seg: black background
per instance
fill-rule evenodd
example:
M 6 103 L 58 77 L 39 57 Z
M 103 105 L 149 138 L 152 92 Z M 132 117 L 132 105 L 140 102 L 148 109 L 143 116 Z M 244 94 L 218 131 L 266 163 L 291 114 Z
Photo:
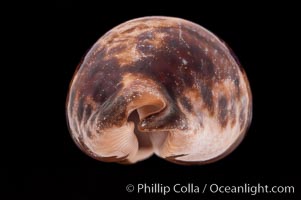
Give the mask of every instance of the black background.
M 25 197 L 38 198 L 59 198 L 63 196 L 69 199 L 103 199 L 120 196 L 126 199 L 140 199 L 149 196 L 144 194 L 127 193 L 125 189 L 126 184 L 148 183 L 160 183 L 168 185 L 193 183 L 197 185 L 216 183 L 223 185 L 259 184 L 278 185 L 294 185 L 296 194 L 273 194 L 252 196 L 248 195 L 194 194 L 176 194 L 175 199 L 186 198 L 209 199 L 205 197 L 221 199 L 226 197 L 237 198 L 294 199 L 300 191 L 300 150 L 298 141 L 300 112 L 300 104 L 297 97 L 298 90 L 298 68 L 295 31 L 297 24 L 294 10 L 286 5 L 239 4 L 225 5 L 218 3 L 206 3 L 174 2 L 164 6 L 161 2 L 142 1 L 138 3 L 128 3 L 121 4 L 117 2 L 82 3 L 76 3 L 72 1 L 58 1 L 50 5 L 44 5 L 32 12 L 26 11 L 31 17 L 20 19 L 28 28 L 18 28 L 17 34 L 24 30 L 25 47 L 18 51 L 22 59 L 15 77 L 20 83 L 14 91 L 27 92 L 21 98 L 17 92 L 18 112 L 20 112 L 11 132 L 13 137 L 18 136 L 14 141 L 18 148 L 11 148 L 11 143 L 3 142 L 8 161 L 2 171 L 11 181 L 13 176 L 17 178 L 9 183 L 15 193 L 21 194 Z M 184 166 L 176 165 L 155 157 L 133 165 L 123 165 L 99 162 L 90 158 L 81 152 L 72 141 L 67 128 L 65 116 L 65 102 L 70 82 L 76 67 L 84 55 L 99 37 L 116 25 L 131 19 L 151 15 L 159 15 L 179 17 L 198 23 L 213 32 L 227 43 L 237 55 L 249 78 L 253 96 L 253 120 L 247 135 L 239 147 L 227 157 L 215 163 L 202 166 Z M 152 198 L 163 198 L 161 193 Z

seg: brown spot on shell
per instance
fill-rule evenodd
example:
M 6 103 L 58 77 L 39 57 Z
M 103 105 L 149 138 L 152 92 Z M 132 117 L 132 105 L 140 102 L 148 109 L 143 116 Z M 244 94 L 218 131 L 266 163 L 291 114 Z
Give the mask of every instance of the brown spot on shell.
M 206 107 L 211 115 L 214 113 L 214 104 L 212 94 L 212 90 L 210 86 L 211 85 L 204 84 L 200 84 L 201 90 L 201 94 L 204 102 L 206 106 Z
M 245 126 L 245 107 L 242 107 L 240 112 L 239 117 L 240 130 L 242 130 Z
M 192 108 L 192 104 L 191 101 L 186 97 L 184 96 L 180 98 L 180 101 L 182 105 L 187 111 L 192 112 L 193 106 Z
M 232 96 L 231 103 L 230 117 L 231 119 L 231 128 L 233 128 L 236 123 L 236 109 L 235 100 Z
M 228 103 L 227 98 L 225 96 L 221 96 L 218 101 L 218 118 L 221 125 L 221 127 L 225 127 L 227 125 L 228 121 L 228 108 L 227 110 Z
M 102 112 L 99 117 L 99 120 L 97 125 L 98 129 L 103 129 L 108 128 L 113 126 L 111 125 L 120 126 L 128 119 L 126 119 L 127 113 L 126 107 L 127 103 L 126 102 L 126 98 L 123 96 L 119 96 L 115 97 L 112 97 L 102 104 Z

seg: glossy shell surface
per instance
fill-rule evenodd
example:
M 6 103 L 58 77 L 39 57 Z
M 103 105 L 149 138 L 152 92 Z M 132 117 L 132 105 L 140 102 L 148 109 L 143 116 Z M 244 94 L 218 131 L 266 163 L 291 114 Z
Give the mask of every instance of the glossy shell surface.
M 215 161 L 229 154 L 241 141 L 251 121 L 252 113 L 252 96 L 246 75 L 240 66 L 232 51 L 216 36 L 201 26 L 183 19 L 168 17 L 143 17 L 126 22 L 112 29 L 99 39 L 89 51 L 78 68 L 71 83 L 66 106 L 68 123 L 73 140 L 88 155 L 99 160 L 108 162 L 133 163 L 145 159 L 154 154 L 169 161 L 181 164 L 201 164 Z

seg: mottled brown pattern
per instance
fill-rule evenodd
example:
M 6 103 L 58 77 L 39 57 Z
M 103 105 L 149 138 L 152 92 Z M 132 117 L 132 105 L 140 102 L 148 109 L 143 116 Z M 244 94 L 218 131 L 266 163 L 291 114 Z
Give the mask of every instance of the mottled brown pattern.
M 183 106 L 187 111 L 192 112 L 192 107 L 193 109 L 191 102 L 187 97 L 184 96 L 180 98 L 180 101 Z
M 134 79 L 124 79 L 126 74 L 131 74 L 137 79 L 150 80 L 155 83 L 156 87 L 153 91 L 163 96 L 167 106 L 161 111 L 146 117 L 138 122 L 135 118 L 135 126 L 139 123 L 139 131 L 151 132 L 165 130 L 178 130 L 187 131 L 193 129 L 187 113 L 194 117 L 203 116 L 197 119 L 199 124 L 203 124 L 203 117 L 217 120 L 221 129 L 225 129 L 231 121 L 231 128 L 235 127 L 238 122 L 241 130 L 249 125 L 251 116 L 251 94 L 245 74 L 241 72 L 239 64 L 231 51 L 216 37 L 208 31 L 197 25 L 187 21 L 175 18 L 157 17 L 150 17 L 131 21 L 116 27 L 102 37 L 90 50 L 79 67 L 72 81 L 67 102 L 67 116 L 69 125 L 74 138 L 78 145 L 88 149 L 83 140 L 85 134 L 91 139 L 95 133 L 101 135 L 103 131 L 113 126 L 120 127 L 126 124 L 130 115 L 129 106 L 137 96 L 143 95 L 142 89 L 127 89 L 127 87 L 134 88 L 140 85 L 125 86 L 125 81 L 132 83 Z M 195 103 L 196 99 L 191 99 L 184 95 L 188 88 L 193 90 L 200 101 Z M 245 104 L 240 104 L 243 95 L 247 95 Z M 108 159 L 108 161 L 114 161 L 114 156 Z M 88 153 L 94 158 L 96 153 Z M 174 159 L 179 157 L 169 157 Z M 116 161 L 120 161 L 116 156 Z
M 228 107 L 228 102 L 225 96 L 221 96 L 218 101 L 218 105 L 219 113 L 218 115 L 219 121 L 220 122 L 222 127 L 225 127 L 227 125 L 228 121 L 228 112 L 227 105 Z

